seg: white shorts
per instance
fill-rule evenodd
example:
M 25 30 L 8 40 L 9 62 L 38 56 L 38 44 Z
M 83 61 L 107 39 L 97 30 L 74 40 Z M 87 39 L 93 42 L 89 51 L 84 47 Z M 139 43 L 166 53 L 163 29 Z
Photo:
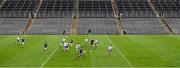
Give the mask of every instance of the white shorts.
M 47 48 L 43 48 L 46 50 L 47 50 Z
M 22 42 L 22 45 L 24 45 L 24 42 Z

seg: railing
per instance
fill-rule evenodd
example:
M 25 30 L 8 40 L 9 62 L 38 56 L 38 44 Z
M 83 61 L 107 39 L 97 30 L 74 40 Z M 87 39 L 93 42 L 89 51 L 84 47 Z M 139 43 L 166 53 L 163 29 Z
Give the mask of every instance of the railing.
M 79 11 L 79 17 L 115 17 L 113 15 L 113 11 Z
M 71 17 L 72 15 L 71 11 L 62 11 L 64 12 L 59 11 L 55 11 L 51 12 L 43 11 L 44 12 L 40 11 L 39 11 L 37 15 L 37 17 Z M 0 17 L 24 17 L 28 18 L 29 16 L 29 12 L 23 12 L 9 11 L 2 11 L 4 12 L 0 12 Z
M 47 11 L 49 12 L 45 11 L 39 11 L 37 15 L 37 17 L 72 17 L 72 11 Z M 79 17 L 114 17 L 113 14 L 113 12 L 109 11 L 101 11 L 103 12 L 99 11 L 80 11 L 79 13 Z M 156 17 L 155 14 L 151 11 L 123 11 L 119 13 L 123 14 L 120 16 L 122 17 Z M 12 17 L 10 18 L 15 17 L 23 17 L 28 18 L 29 16 L 29 12 L 25 12 L 13 11 L 0 11 L 0 17 Z M 164 11 L 160 12 L 161 15 L 165 17 L 180 17 L 180 11 Z
M 166 17 L 176 17 L 180 18 L 180 11 L 160 11 L 161 16 Z
M 1 12 L 0 10 L 0 17 L 12 17 L 10 18 L 15 17 L 26 17 L 26 19 L 29 15 L 29 13 L 27 12 L 22 12 L 16 11 L 18 12 L 14 11 L 3 11 Z
M 37 17 L 72 17 L 72 11 L 47 11 L 49 12 L 45 11 L 39 11 L 37 15 Z
M 156 15 L 151 11 L 121 11 L 123 12 L 119 12 L 121 13 L 121 17 L 156 17 Z

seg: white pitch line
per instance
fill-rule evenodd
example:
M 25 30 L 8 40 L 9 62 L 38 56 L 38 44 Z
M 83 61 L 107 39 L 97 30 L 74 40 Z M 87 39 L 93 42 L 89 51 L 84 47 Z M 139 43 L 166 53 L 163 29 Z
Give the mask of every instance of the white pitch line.
M 41 66 L 40 68 L 44 68 L 43 67 L 49 60 L 54 54 L 58 49 L 60 47 L 57 47 L 46 60 Z M 68 37 L 64 38 L 67 39 L 67 38 Z
M 121 51 L 112 41 L 110 38 L 108 38 L 107 34 L 106 37 L 110 42 L 113 46 L 114 44 L 114 46 L 122 57 L 123 57 L 130 66 L 132 68 L 133 68 L 133 66 L 127 58 Z
M 59 48 L 57 47 L 46 60 L 41 66 L 41 68 L 43 68 L 43 67 L 49 60 L 54 54 L 57 50 Z

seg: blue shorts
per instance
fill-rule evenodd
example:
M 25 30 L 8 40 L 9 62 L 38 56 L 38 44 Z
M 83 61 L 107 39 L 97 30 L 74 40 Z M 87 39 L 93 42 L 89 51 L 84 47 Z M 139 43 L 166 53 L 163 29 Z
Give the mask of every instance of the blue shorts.
M 107 50 L 110 52 L 112 52 L 112 50 Z
M 47 48 L 48 47 L 44 47 L 45 51 Z
M 68 46 L 65 46 L 65 48 L 68 48 Z

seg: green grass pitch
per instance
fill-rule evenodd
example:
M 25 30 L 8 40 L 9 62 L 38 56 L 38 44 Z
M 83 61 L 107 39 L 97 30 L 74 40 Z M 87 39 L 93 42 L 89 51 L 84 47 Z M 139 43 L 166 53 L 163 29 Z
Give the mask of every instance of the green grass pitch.
M 166 35 L 90 35 L 86 35 L 68 36 L 67 39 L 68 41 L 72 39 L 73 39 L 75 43 L 80 43 L 82 47 L 83 45 L 84 47 L 84 39 L 86 38 L 91 39 L 95 39 L 99 40 L 99 44 L 97 48 L 98 49 L 92 49 L 92 52 L 90 52 L 89 43 L 85 48 L 86 52 L 84 57 L 79 58 L 77 57 L 77 53 L 75 51 L 75 46 L 70 46 L 68 53 L 64 53 L 63 48 L 59 48 L 58 46 L 64 36 L 60 35 L 26 35 L 25 38 L 25 47 L 23 48 L 18 48 L 18 46 L 16 43 L 16 35 L 0 35 L 0 67 L 132 67 L 136 68 L 141 67 L 180 67 L 180 36 Z M 48 40 L 49 45 L 48 46 L 48 52 L 45 54 L 43 50 L 43 41 L 46 41 L 44 40 Z M 106 49 L 109 44 L 113 44 L 113 49 L 112 54 L 108 57 Z

